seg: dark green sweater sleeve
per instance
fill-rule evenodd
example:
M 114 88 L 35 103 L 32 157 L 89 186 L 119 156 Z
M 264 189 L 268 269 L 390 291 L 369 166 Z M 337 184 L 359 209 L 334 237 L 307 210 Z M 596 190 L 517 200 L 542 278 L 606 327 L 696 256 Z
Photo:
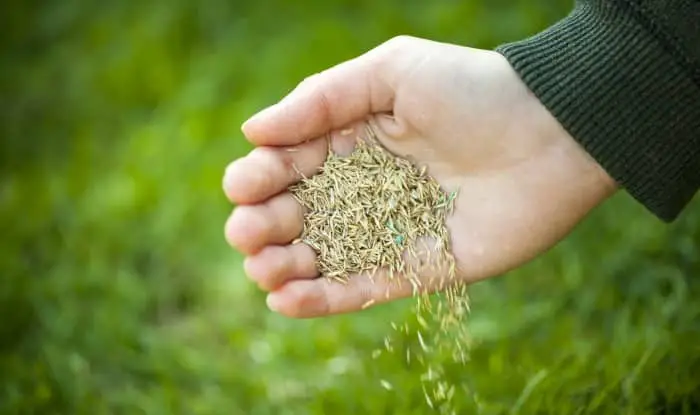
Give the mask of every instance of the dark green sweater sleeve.
M 673 221 L 694 196 L 700 184 L 700 0 L 579 0 L 570 15 L 543 32 L 524 40 L 500 46 L 496 50 L 506 57 L 525 83 L 582 147 L 632 196 L 658 217 L 667 222 Z

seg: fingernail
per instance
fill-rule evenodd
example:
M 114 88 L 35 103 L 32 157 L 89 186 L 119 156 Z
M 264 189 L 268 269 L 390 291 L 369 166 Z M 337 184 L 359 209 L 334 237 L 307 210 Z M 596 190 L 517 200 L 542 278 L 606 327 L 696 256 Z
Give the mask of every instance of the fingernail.
M 280 308 L 280 301 L 278 296 L 277 296 L 273 293 L 272 293 L 267 296 L 266 301 L 268 307 L 271 311 L 275 312 L 279 312 Z
M 233 176 L 231 172 L 232 168 L 231 169 L 232 165 L 230 165 L 226 167 L 224 174 L 223 183 L 224 189 L 227 193 L 231 188 L 232 182 L 233 180 Z
M 265 118 L 269 116 L 269 115 L 278 104 L 276 104 L 262 110 L 258 112 L 252 116 L 241 125 L 241 129 L 245 132 L 246 129 L 253 123 L 259 122 Z

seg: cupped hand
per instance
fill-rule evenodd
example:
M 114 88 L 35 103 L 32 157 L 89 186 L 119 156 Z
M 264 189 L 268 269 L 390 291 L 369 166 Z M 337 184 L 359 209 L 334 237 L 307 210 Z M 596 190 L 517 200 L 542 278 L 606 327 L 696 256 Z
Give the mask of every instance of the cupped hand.
M 529 261 L 561 240 L 595 207 L 617 190 L 614 181 L 567 133 L 530 92 L 504 58 L 498 53 L 408 37 L 397 37 L 356 58 L 310 77 L 278 103 L 258 113 L 242 125 L 243 133 L 257 148 L 228 166 L 224 178 L 224 193 L 237 206 L 225 224 L 225 236 L 231 245 L 245 254 L 245 273 L 268 293 L 268 307 L 289 317 L 315 317 L 361 310 L 364 304 L 378 304 L 412 295 L 409 284 L 391 285 L 388 278 L 353 277 L 346 286 L 319 278 L 314 252 L 307 244 L 290 244 L 302 233 L 303 210 L 286 189 L 303 175 L 313 175 L 326 159 L 329 134 L 333 151 L 346 154 L 352 149 L 355 136 L 364 130 L 363 123 L 371 123 L 382 144 L 394 154 L 412 157 L 446 188 L 460 188 L 454 214 L 447 220 L 457 265 L 457 278 L 467 283 L 497 276 Z

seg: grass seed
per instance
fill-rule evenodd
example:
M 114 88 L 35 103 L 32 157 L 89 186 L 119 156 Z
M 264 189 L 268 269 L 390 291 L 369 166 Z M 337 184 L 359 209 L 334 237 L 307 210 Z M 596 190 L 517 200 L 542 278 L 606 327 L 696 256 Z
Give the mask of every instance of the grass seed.
M 437 375 L 442 372 L 439 363 L 427 359 L 428 355 L 440 357 L 446 350 L 458 362 L 466 362 L 465 349 L 468 341 L 463 320 L 469 309 L 466 285 L 455 280 L 456 263 L 451 251 L 451 238 L 445 220 L 453 213 L 458 194 L 457 189 L 447 193 L 429 174 L 427 166 L 419 166 L 407 159 L 393 155 L 380 144 L 371 128 L 368 128 L 366 137 L 357 136 L 355 149 L 348 157 L 334 154 L 329 141 L 327 158 L 317 174 L 305 178 L 288 189 L 305 210 L 303 230 L 298 242 L 304 242 L 316 252 L 318 269 L 322 277 L 342 283 L 359 274 L 373 275 L 380 270 L 398 284 L 409 282 L 417 299 L 414 310 L 418 328 L 414 333 L 418 344 L 416 359 L 411 359 L 410 349 L 406 350 L 405 359 L 417 361 L 428 367 L 422 379 L 426 386 L 426 400 L 432 406 L 450 399 L 452 394 L 444 392 L 455 388 Z M 431 272 L 439 274 L 438 287 L 443 290 L 438 299 L 431 299 L 422 277 Z M 392 323 L 394 334 L 404 337 L 409 335 L 408 323 L 401 326 Z M 390 335 L 385 338 L 385 350 L 390 353 L 394 351 L 395 340 Z M 434 240 L 430 246 L 419 249 L 419 241 Z M 353 130 L 342 130 L 341 135 L 349 136 Z M 370 307 L 376 300 L 369 300 L 362 308 Z M 377 358 L 381 353 L 374 352 L 372 357 Z

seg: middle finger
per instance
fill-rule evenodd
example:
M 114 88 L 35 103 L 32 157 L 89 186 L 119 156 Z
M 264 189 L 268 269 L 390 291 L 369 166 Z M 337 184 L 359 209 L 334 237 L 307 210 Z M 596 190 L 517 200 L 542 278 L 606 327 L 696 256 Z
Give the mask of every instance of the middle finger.
M 289 243 L 301 234 L 303 227 L 303 208 L 289 192 L 284 192 L 260 204 L 238 206 L 226 221 L 225 232 L 226 238 L 233 247 L 248 255 L 256 253 L 268 245 L 283 245 Z

